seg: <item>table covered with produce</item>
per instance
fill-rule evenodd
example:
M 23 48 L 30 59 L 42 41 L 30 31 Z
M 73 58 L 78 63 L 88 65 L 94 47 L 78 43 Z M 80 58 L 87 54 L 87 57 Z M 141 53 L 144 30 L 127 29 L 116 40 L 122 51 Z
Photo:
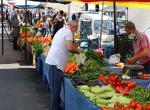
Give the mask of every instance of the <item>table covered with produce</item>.
M 37 61 L 35 61 L 38 55 L 39 56 L 42 52 L 44 55 L 47 54 L 49 48 L 51 43 L 51 35 L 46 35 L 44 38 L 42 35 L 38 35 L 32 32 L 34 31 L 29 27 L 22 26 L 20 29 L 20 37 L 18 39 L 17 43 L 20 49 L 24 50 L 25 52 L 25 54 L 27 62 L 31 62 L 34 66 L 36 62 Z
M 80 55 L 76 55 L 71 53 L 69 61 L 64 71 L 65 73 L 64 77 L 65 75 L 64 81 L 62 85 L 61 96 L 61 98 L 65 106 L 65 110 L 101 110 L 99 109 L 106 110 L 150 110 L 150 79 L 149 74 L 142 73 L 135 77 L 136 76 L 129 76 L 130 74 L 129 70 L 123 71 L 122 72 L 122 68 L 115 65 L 110 65 L 106 63 L 102 57 L 93 50 L 91 49 L 87 49 L 86 51 L 82 51 Z M 45 56 L 41 55 L 38 60 L 42 60 L 42 68 L 44 80 L 48 80 L 47 75 L 48 77 L 48 66 L 45 62 Z M 125 79 L 123 75 L 128 76 L 127 79 L 126 77 Z

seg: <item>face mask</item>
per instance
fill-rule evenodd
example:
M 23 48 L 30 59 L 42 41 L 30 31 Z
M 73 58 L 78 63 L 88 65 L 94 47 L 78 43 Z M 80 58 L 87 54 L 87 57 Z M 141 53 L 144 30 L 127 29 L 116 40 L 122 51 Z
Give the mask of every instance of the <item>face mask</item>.
M 133 39 L 137 36 L 136 35 L 135 33 L 131 33 L 128 37 L 130 38 L 128 39 Z

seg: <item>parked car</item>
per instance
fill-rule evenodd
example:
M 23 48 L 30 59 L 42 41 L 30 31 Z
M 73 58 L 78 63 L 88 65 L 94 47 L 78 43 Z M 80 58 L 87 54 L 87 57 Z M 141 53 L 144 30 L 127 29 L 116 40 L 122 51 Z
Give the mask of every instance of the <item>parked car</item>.
M 103 15 L 103 21 L 101 18 L 101 14 L 99 13 L 84 13 L 83 15 L 82 13 L 79 19 L 79 26 L 78 33 L 80 33 L 80 38 L 83 39 L 89 39 L 91 41 L 91 45 L 92 44 L 96 45 L 94 47 L 99 47 L 100 42 L 100 38 L 101 22 L 102 24 L 102 30 L 101 43 L 101 47 L 103 47 L 108 44 L 113 45 L 114 45 L 114 35 L 112 34 L 113 28 L 113 22 L 112 18 L 111 18 L 107 16 Z M 98 42 L 97 45 L 94 43 L 93 42 Z

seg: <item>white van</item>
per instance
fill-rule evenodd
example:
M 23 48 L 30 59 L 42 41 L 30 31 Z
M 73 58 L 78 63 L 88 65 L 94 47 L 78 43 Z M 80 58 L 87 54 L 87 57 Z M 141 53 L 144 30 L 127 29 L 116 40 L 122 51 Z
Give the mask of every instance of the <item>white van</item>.
M 82 39 L 94 39 L 98 38 L 98 40 L 100 36 L 101 20 L 101 14 L 97 13 L 87 13 L 85 14 L 86 13 L 82 14 L 81 15 L 79 19 L 79 24 L 78 33 L 80 33 L 81 40 Z M 101 45 L 102 49 L 105 45 L 109 44 L 107 45 L 111 44 L 109 45 L 114 45 L 114 36 L 112 32 L 113 30 L 113 21 L 110 17 L 103 15 L 103 30 L 101 40 Z

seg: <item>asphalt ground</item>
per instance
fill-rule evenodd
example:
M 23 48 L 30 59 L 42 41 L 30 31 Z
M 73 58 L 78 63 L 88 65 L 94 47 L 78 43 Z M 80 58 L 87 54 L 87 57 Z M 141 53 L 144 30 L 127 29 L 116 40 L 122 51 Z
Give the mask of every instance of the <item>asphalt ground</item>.
M 49 110 L 50 106 L 50 97 L 49 92 L 45 83 L 43 82 L 41 77 L 37 77 L 36 71 L 34 66 L 26 64 L 25 58 L 24 57 L 24 53 L 20 50 L 13 50 L 12 47 L 12 43 L 9 41 L 7 36 L 5 34 L 4 39 L 5 37 L 4 44 L 4 55 L 2 55 L 2 40 L 0 40 L 0 110 Z M 0 36 L 1 38 L 1 33 Z

